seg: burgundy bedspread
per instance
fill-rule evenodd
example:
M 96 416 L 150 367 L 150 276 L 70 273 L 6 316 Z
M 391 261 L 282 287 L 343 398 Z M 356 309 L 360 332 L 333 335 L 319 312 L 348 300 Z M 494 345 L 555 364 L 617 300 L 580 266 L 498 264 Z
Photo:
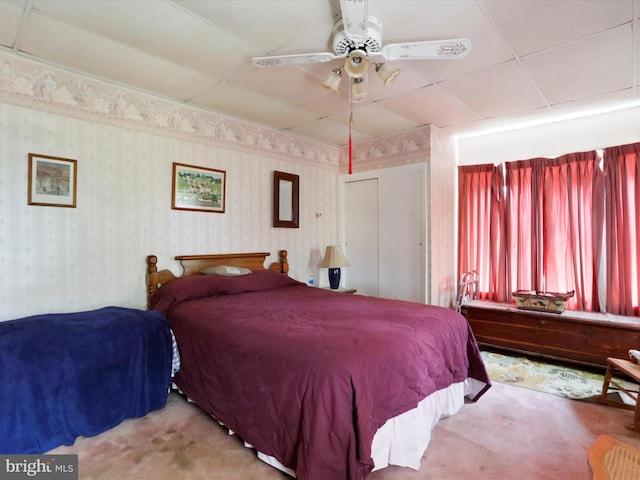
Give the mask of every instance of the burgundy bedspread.
M 387 420 L 417 406 L 418 402 L 433 392 L 470 377 L 490 385 L 477 345 L 466 319 L 452 310 L 403 301 L 348 295 L 310 287 L 275 272 L 263 271 L 240 277 L 195 276 L 174 281 L 161 288 L 155 299 L 155 308 L 166 313 L 177 339 L 181 358 L 181 368 L 175 382 L 193 401 L 260 451 L 274 457 L 294 471 L 300 480 L 363 480 L 373 468 L 370 449 L 374 433 Z

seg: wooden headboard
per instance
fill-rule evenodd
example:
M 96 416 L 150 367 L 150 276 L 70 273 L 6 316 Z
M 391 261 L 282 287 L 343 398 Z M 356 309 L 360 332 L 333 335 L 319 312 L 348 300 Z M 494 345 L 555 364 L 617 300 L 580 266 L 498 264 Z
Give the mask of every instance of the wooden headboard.
M 169 269 L 157 270 L 157 257 L 153 255 L 146 256 L 146 276 L 147 308 L 150 308 L 151 301 L 160 286 L 176 279 L 200 274 L 201 270 L 207 267 L 224 265 L 248 268 L 252 270 L 265 270 L 264 264 L 266 258 L 270 253 L 262 252 L 258 253 L 243 253 L 175 256 L 183 270 L 182 276 L 176 276 Z M 286 250 L 279 250 L 279 261 L 271 264 L 269 269 L 288 275 L 289 267 Z

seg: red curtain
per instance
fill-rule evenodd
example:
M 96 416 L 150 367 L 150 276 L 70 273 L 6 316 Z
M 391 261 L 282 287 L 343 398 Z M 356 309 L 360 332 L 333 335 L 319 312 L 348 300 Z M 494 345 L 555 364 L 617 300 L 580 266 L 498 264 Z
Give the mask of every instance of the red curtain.
M 545 287 L 542 259 L 542 218 L 543 206 L 542 199 L 545 159 L 537 158 L 506 163 L 506 198 L 505 221 L 507 236 L 506 248 L 507 272 L 507 281 L 509 293 L 516 290 L 530 290 L 543 291 Z
M 567 308 L 590 311 L 599 310 L 598 293 L 598 257 L 595 253 L 594 244 L 601 245 L 596 239 L 602 235 L 602 221 L 598 213 L 603 201 L 600 186 L 603 180 L 603 174 L 598 165 L 599 159 L 595 151 L 571 154 L 546 161 L 544 171 L 543 212 L 543 227 L 542 231 L 543 247 L 544 290 L 556 292 L 575 291 L 575 295 L 567 303 Z
M 504 186 L 502 166 L 482 165 L 460 166 L 458 173 L 458 201 L 459 209 L 458 230 L 459 234 L 458 251 L 458 278 L 462 278 L 463 273 L 474 271 L 479 275 L 479 298 L 502 302 L 507 301 L 505 282 L 504 241 Z
M 503 170 L 501 166 L 481 165 L 459 167 L 459 232 L 458 275 L 475 270 L 479 275 L 479 297 L 494 301 L 511 302 L 511 292 L 519 290 L 566 292 L 574 290 L 576 295 L 567 303 L 567 308 L 586 310 L 598 310 L 598 253 L 602 240 L 602 207 L 603 175 L 598 166 L 599 158 L 595 151 L 568 155 L 555 159 L 538 158 L 506 163 Z
M 608 312 L 623 315 L 638 315 L 640 258 L 640 235 L 638 215 L 640 215 L 640 143 L 621 146 L 605 148 L 604 163 L 606 206 L 605 246 L 606 270 L 606 303 Z

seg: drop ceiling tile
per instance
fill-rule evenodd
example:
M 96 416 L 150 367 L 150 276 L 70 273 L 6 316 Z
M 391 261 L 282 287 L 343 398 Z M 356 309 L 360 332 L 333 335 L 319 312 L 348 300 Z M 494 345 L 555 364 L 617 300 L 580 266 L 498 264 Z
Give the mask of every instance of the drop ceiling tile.
M 473 128 L 469 128 L 473 123 L 467 124 L 465 130 L 467 134 L 474 134 L 516 129 L 521 128 L 526 125 L 530 126 L 542 123 L 547 119 L 554 115 L 551 107 L 546 106 L 540 108 L 528 110 L 523 112 L 517 112 L 491 118 L 476 123 Z
M 629 88 L 623 90 L 596 96 L 553 105 L 552 109 L 554 115 L 565 116 L 570 115 L 585 116 L 608 110 L 629 108 L 638 106 L 638 99 L 634 88 Z
M 417 2 L 413 0 L 372 2 L 371 11 L 378 11 L 383 24 L 382 38 L 383 44 L 412 41 L 433 40 L 456 38 L 469 38 L 472 45 L 470 53 L 463 59 L 393 61 L 394 65 L 402 69 L 407 67 L 411 68 L 432 82 L 436 82 L 510 60 L 514 57 L 507 46 L 502 40 L 475 1 L 464 0 L 454 1 L 431 1 Z
M 238 86 L 249 90 L 253 90 L 270 97 L 279 99 L 294 106 L 315 112 L 320 116 L 326 116 L 345 109 L 348 104 L 346 91 L 342 91 L 337 94 L 327 89 L 322 87 L 320 79 L 299 68 L 292 66 L 283 66 L 279 67 L 263 68 L 253 67 L 240 75 L 236 75 L 228 79 Z
M 485 19 L 482 11 L 474 0 L 432 0 L 426 1 L 404 0 L 369 0 L 369 14 L 379 19 L 382 24 L 382 44 L 412 41 L 437 40 L 451 38 L 468 38 L 470 35 L 489 27 L 489 23 Z
M 632 0 L 599 1 L 535 0 L 522 1 L 504 0 L 482 1 L 482 3 L 517 54 L 523 56 L 577 40 L 632 21 Z
M 177 4 L 257 46 L 265 52 L 275 52 L 287 46 L 293 50 L 301 49 L 287 53 L 305 53 L 307 47 L 315 51 L 324 51 L 327 41 L 330 37 L 335 15 L 330 3 L 316 0 L 285 2 L 281 0 L 227 0 L 205 1 L 175 0 Z M 296 39 L 307 39 L 300 45 L 291 45 Z M 321 35 L 316 38 L 324 38 L 322 44 L 315 44 L 315 35 Z
M 433 83 L 431 81 L 415 71 L 409 64 L 414 62 L 402 62 L 406 65 L 399 68 L 400 72 L 396 78 L 389 85 L 385 86 L 375 72 L 375 67 L 372 67 L 368 76 L 370 96 L 371 100 L 376 101 L 401 95 L 420 89 Z M 398 68 L 397 62 L 388 62 L 389 66 Z
M 631 25 L 625 25 L 573 43 L 524 58 L 523 63 L 542 92 L 551 104 L 563 103 L 573 100 L 598 95 L 631 87 L 633 83 L 632 47 L 633 43 Z
M 414 128 L 419 125 L 409 119 L 398 114 L 391 110 L 386 108 L 378 103 L 364 103 L 360 105 L 355 105 L 353 112 L 353 128 L 373 137 L 388 134 L 400 132 Z M 341 113 L 328 118 L 342 124 L 348 129 L 349 119 L 349 115 Z
M 32 12 L 28 26 L 24 30 L 21 43 L 21 51 L 53 63 L 66 66 L 79 72 L 84 72 L 92 76 L 133 86 L 137 88 L 167 96 L 176 97 L 180 99 L 188 98 L 211 84 L 211 79 L 204 74 L 186 69 L 162 58 L 148 54 L 84 30 L 63 24 L 51 18 Z
M 440 83 L 439 85 L 477 114 L 484 118 L 490 118 L 520 111 L 544 107 L 545 103 L 517 62 L 513 61 L 478 71 Z
M 316 121 L 300 125 L 290 130 L 293 133 L 317 139 L 326 143 L 339 146 L 343 146 L 348 144 L 349 132 L 348 128 L 340 122 L 335 121 L 331 119 L 324 118 Z M 352 131 L 353 143 L 363 142 L 372 139 L 373 137 L 362 132 L 355 127 Z
M 215 111 L 264 125 L 270 125 L 275 128 L 288 129 L 300 123 L 311 122 L 319 117 L 315 114 L 283 102 L 279 99 L 223 83 L 212 87 L 192 99 L 191 102 Z
M 569 118 L 579 118 L 601 113 L 613 108 L 621 109 L 637 107 L 638 102 L 635 98 L 633 89 L 626 90 L 591 98 L 574 101 L 534 110 L 506 115 L 489 119 L 484 121 L 455 126 L 444 129 L 451 134 L 462 135 L 473 135 L 504 130 L 509 130 L 546 124 Z
M 40 0 L 35 3 L 35 8 L 47 16 L 60 22 L 78 26 L 92 34 L 173 62 L 207 74 L 214 80 L 220 80 L 229 75 L 229 71 L 242 68 L 250 64 L 252 56 L 261 55 L 261 50 L 173 4 L 156 0 L 134 1 L 80 1 Z M 149 15 L 150 6 L 153 10 L 153 15 Z
M 467 108 L 445 90 L 435 84 L 406 94 L 392 97 L 379 102 L 383 106 L 408 119 L 418 125 L 432 125 L 443 128 L 453 124 L 470 122 L 480 118 Z
M 0 44 L 9 48 L 13 47 L 19 30 L 20 24 L 23 14 L 24 6 L 24 2 L 8 2 L 0 2 Z

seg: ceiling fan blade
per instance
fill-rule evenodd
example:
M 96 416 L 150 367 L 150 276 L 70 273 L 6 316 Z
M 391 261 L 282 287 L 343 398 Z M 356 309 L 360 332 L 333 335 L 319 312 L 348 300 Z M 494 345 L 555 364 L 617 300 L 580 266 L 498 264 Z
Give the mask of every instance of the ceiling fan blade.
M 471 43 L 469 39 L 460 38 L 462 39 L 456 39 L 389 44 L 385 45 L 380 51 L 370 54 L 374 56 L 382 55 L 386 60 L 438 59 L 462 59 L 471 51 Z
M 344 33 L 347 38 L 354 41 L 365 42 L 368 37 L 368 24 L 369 20 L 368 11 L 368 0 L 340 0 L 344 29 Z
M 346 55 L 337 55 L 327 52 L 320 52 L 322 53 L 299 54 L 275 56 L 259 57 L 254 57 L 252 61 L 254 66 L 263 67 L 294 65 L 312 63 L 320 63 L 346 57 Z

